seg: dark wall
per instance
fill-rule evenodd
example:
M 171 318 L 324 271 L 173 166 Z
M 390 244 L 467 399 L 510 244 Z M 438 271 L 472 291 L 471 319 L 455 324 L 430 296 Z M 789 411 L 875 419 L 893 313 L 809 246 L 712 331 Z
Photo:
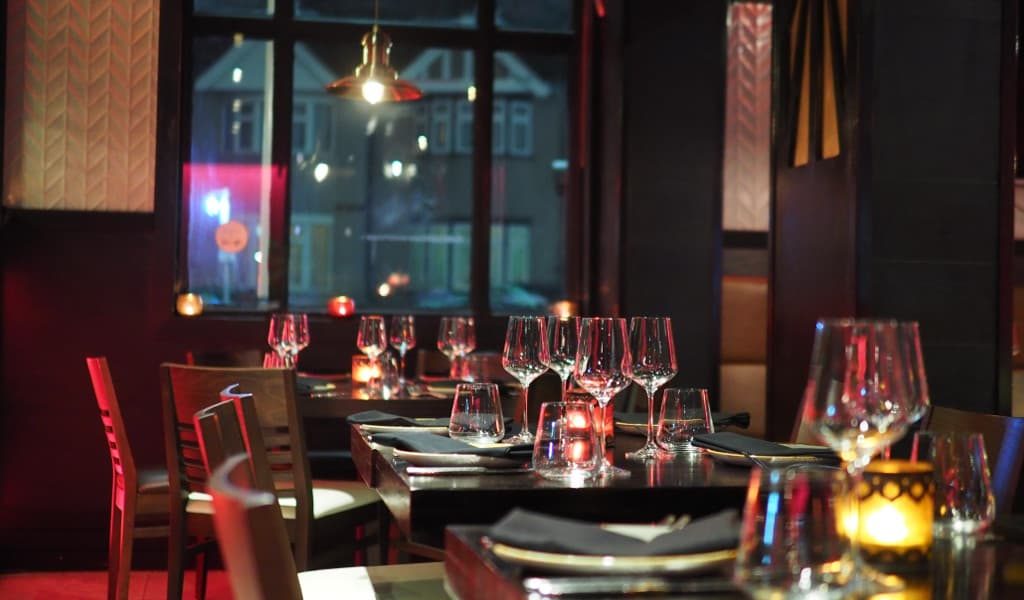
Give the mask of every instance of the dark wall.
M 775 141 L 775 194 L 773 208 L 773 280 L 770 385 L 770 434 L 779 439 L 789 436 L 805 385 L 815 319 L 830 316 L 887 317 L 919 321 L 932 401 L 936 404 L 983 412 L 1008 412 L 1010 258 L 1012 237 L 1012 148 L 1015 72 L 1012 46 L 1016 23 L 1016 1 L 915 3 L 863 0 L 850 3 L 850 41 L 846 77 L 843 154 L 838 158 L 790 168 L 787 139 L 792 114 L 791 93 L 779 67 L 788 57 L 788 24 L 794 1 L 776 3 L 776 75 L 780 100 Z
M 724 122 L 726 1 L 679 2 L 641 1 L 626 1 L 624 70 L 625 138 L 623 153 L 625 180 L 622 260 L 623 315 L 664 315 L 673 317 L 679 372 L 674 384 L 708 387 L 717 399 L 721 249 L 721 171 Z

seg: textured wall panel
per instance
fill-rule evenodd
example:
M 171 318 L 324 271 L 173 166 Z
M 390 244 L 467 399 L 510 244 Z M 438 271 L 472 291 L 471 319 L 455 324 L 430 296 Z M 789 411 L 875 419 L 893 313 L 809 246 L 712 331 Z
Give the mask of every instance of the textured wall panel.
M 4 206 L 33 209 L 148 212 L 153 210 L 158 36 L 158 0 L 31 0 L 8 3 L 6 119 L 4 147 Z
M 771 6 L 766 4 L 737 3 L 730 6 L 728 32 L 724 155 L 723 174 L 723 228 L 727 230 L 746 230 L 767 231 L 769 224 L 770 173 L 771 63 Z

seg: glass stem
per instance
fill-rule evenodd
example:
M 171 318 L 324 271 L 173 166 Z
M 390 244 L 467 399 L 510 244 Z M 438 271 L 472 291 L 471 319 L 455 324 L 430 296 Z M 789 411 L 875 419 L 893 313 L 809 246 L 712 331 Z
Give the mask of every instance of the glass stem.
M 655 396 L 656 390 L 644 389 L 647 393 L 648 401 L 647 430 L 647 437 L 645 447 L 649 447 L 654 445 L 654 422 L 653 417 Z
M 859 534 L 862 528 L 861 502 L 859 496 L 859 488 L 863 478 L 863 468 L 854 466 L 852 463 L 847 467 L 848 476 L 851 488 L 851 501 L 853 504 L 852 510 L 856 518 L 856 527 L 853 532 L 849 532 L 849 543 L 851 558 L 854 565 L 855 569 L 859 569 L 863 562 L 860 550 L 860 545 Z
M 523 392 L 522 413 L 522 429 L 524 433 L 529 433 L 528 424 L 528 397 L 529 383 L 526 383 L 522 385 Z
M 403 350 L 400 354 L 400 364 L 399 381 L 404 383 L 406 375 L 406 352 Z
M 565 403 L 569 387 L 569 375 L 567 375 L 561 378 L 561 401 Z
M 606 461 L 606 437 L 604 415 L 606 405 L 598 401 L 596 409 L 592 410 L 592 423 L 598 428 L 599 436 L 600 464 L 603 465 Z

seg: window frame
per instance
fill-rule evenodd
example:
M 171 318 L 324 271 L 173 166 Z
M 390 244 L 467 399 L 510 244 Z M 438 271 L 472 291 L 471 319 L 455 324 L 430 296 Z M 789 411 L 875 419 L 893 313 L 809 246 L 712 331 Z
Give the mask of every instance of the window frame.
M 569 162 L 573 167 L 566 193 L 566 299 L 576 301 L 586 311 L 589 277 L 585 274 L 591 213 L 583 201 L 584 184 L 589 172 L 579 154 L 586 152 L 587 134 L 579 130 L 589 124 L 590 105 L 591 59 L 581 60 L 584 45 L 593 45 L 593 36 L 583 30 L 593 27 L 592 0 L 572 0 L 573 32 L 514 31 L 498 28 L 495 19 L 495 0 L 478 0 L 476 28 L 388 24 L 385 29 L 399 43 L 467 50 L 473 57 L 473 72 L 477 95 L 473 104 L 473 176 L 471 233 L 470 300 L 467 312 L 482 318 L 494 315 L 490 298 L 491 170 L 495 54 L 502 51 L 565 55 L 568 59 L 569 111 Z M 274 74 L 272 88 L 271 165 L 283 181 L 276 196 L 271 196 L 269 299 L 257 307 L 219 307 L 205 312 L 202 318 L 253 315 L 288 309 L 291 211 L 292 112 L 295 46 L 298 42 L 335 40 L 340 36 L 357 39 L 370 28 L 366 23 L 306 20 L 294 16 L 294 0 L 278 0 L 275 14 L 265 17 L 235 17 L 194 14 L 192 0 L 186 0 L 172 16 L 162 19 L 162 38 L 172 33 L 176 69 L 161 68 L 162 80 L 174 73 L 176 103 L 166 98 L 168 85 L 161 85 L 160 109 L 164 112 L 164 122 L 172 122 L 176 130 L 170 135 L 177 138 L 177 152 L 166 153 L 174 158 L 174 196 L 177 264 L 175 268 L 175 292 L 186 290 L 188 279 L 188 217 L 182 184 L 183 168 L 191 159 L 191 97 L 194 78 L 191 55 L 193 42 L 197 37 L 242 34 L 248 39 L 272 41 L 274 49 Z M 508 153 L 509 111 L 506 105 L 503 144 Z M 457 107 L 451 106 L 451 136 L 455 136 Z M 180 115 L 178 119 L 166 115 L 168 105 Z M 456 153 L 456 139 L 449 138 L 449 152 Z M 161 58 L 173 51 L 161 47 Z

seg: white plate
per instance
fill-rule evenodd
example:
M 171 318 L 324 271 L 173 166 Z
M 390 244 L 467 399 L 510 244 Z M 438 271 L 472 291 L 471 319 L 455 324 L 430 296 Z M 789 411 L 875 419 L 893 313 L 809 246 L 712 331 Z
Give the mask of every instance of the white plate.
M 626 434 L 646 436 L 647 430 L 647 423 L 636 423 L 620 421 L 616 420 L 614 423 L 617 430 Z
M 509 468 L 520 467 L 527 463 L 530 459 L 518 459 L 499 457 L 491 457 L 472 454 L 430 453 L 415 452 L 393 449 L 393 457 L 406 461 L 411 465 L 432 467 L 447 466 L 475 466 L 491 468 Z
M 509 562 L 559 572 L 592 574 L 692 573 L 710 570 L 727 565 L 736 559 L 736 549 L 730 549 L 711 552 L 679 555 L 645 556 L 578 555 L 547 552 L 524 549 L 495 542 L 490 549 L 498 557 Z
M 762 455 L 752 455 L 758 460 L 770 465 L 785 466 L 795 464 L 819 463 L 824 464 L 835 464 L 837 459 L 812 455 L 784 456 Z M 701 449 L 714 459 L 727 464 L 746 466 L 753 464 L 747 456 L 737 453 L 705 448 Z M 820 451 L 821 446 L 786 443 L 782 445 L 792 448 L 799 448 L 803 447 Z

